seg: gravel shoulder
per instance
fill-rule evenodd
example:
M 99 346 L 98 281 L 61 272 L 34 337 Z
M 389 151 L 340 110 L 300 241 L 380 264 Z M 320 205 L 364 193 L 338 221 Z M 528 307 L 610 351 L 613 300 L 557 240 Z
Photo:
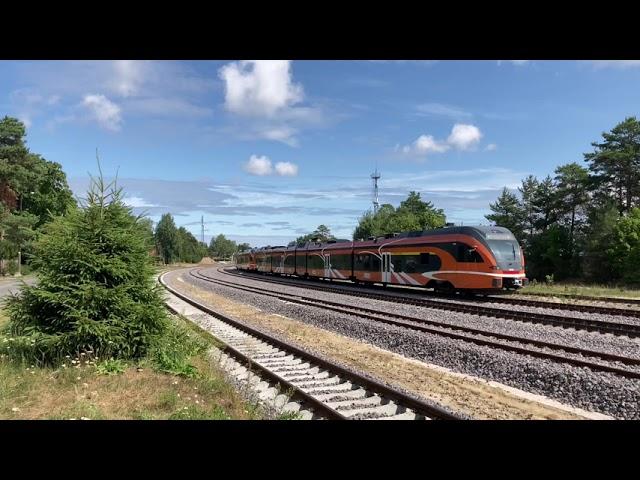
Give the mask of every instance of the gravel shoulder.
M 580 410 L 539 395 L 532 394 L 501 383 L 454 371 L 445 367 L 408 357 L 362 340 L 306 322 L 239 301 L 204 288 L 193 285 L 183 271 L 170 273 L 166 278 L 171 285 L 222 312 L 307 349 L 333 359 L 347 366 L 367 373 L 383 381 L 397 385 L 409 391 L 475 418 L 486 419 L 558 419 L 605 418 L 605 416 Z

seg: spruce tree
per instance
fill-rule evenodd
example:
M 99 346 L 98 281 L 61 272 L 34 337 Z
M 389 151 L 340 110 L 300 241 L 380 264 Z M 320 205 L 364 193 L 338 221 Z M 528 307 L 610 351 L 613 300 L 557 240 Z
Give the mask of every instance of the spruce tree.
M 113 184 L 105 185 L 101 173 L 99 179 L 93 179 L 85 204 L 65 215 L 58 216 L 45 226 L 43 233 L 35 243 L 32 263 L 39 281 L 33 286 L 23 285 L 20 294 L 12 297 L 7 302 L 14 348 L 25 360 L 41 364 L 55 364 L 66 356 L 89 350 L 99 357 L 134 358 L 143 356 L 156 337 L 164 331 L 167 325 L 167 318 L 159 288 L 154 281 L 154 272 L 149 251 L 147 228 L 140 217 L 135 217 L 122 200 L 122 191 Z

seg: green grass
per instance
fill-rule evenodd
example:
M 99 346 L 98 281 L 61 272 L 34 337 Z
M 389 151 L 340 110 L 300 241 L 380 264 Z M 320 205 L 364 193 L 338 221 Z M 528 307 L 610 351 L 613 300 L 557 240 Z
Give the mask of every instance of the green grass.
M 594 296 L 613 297 L 640 298 L 640 290 L 624 287 L 590 284 L 559 283 L 550 285 L 540 282 L 535 285 L 528 285 L 519 291 L 523 294 L 532 293 L 553 295 L 553 294 Z
M 128 366 L 126 362 L 118 359 L 107 359 L 96 364 L 96 373 L 100 375 L 116 375 L 125 372 Z
M 124 362 L 117 360 L 95 360 L 84 356 L 66 359 L 62 366 L 56 368 L 31 366 L 5 356 L 0 357 L 0 419 L 209 419 L 213 420 L 232 419 L 263 419 L 263 412 L 258 405 L 246 401 L 225 378 L 222 371 L 208 359 L 207 350 L 211 344 L 208 336 L 203 334 L 180 318 L 173 317 L 173 322 L 168 334 L 155 344 L 147 358 L 137 362 Z M 8 321 L 6 314 L 0 310 L 0 330 Z M 5 338 L 0 332 L 0 346 Z

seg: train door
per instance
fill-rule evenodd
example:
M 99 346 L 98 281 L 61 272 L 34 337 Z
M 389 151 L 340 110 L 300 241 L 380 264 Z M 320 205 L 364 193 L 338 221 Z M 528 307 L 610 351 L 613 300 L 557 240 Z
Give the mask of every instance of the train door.
M 331 275 L 330 254 L 325 254 L 324 256 L 323 254 L 324 266 L 324 277 L 327 278 L 331 278 Z
M 382 258 L 381 267 L 381 281 L 384 283 L 391 283 L 391 253 L 381 253 Z

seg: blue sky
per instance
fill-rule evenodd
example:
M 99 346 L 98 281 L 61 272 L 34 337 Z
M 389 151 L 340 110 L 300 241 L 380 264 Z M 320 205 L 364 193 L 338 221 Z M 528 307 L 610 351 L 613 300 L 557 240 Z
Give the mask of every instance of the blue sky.
M 200 238 L 200 216 L 205 216 L 206 238 L 220 233 L 256 245 L 284 243 L 325 223 L 336 235 L 349 239 L 360 215 L 372 206 L 370 173 L 377 167 L 381 173 L 379 201 L 396 205 L 413 189 L 445 211 L 449 222 L 487 225 L 484 216 L 504 185 L 514 189 L 528 173 L 543 177 L 562 164 L 583 160 L 582 154 L 592 150 L 590 143 L 627 116 L 637 115 L 640 109 L 640 61 L 491 61 L 0 61 L 0 115 L 18 116 L 28 125 L 28 147 L 63 166 L 74 192 L 81 197 L 87 186 L 87 172 L 96 173 L 95 152 L 98 148 L 104 173 L 118 174 L 129 204 L 157 221 L 166 211 Z

